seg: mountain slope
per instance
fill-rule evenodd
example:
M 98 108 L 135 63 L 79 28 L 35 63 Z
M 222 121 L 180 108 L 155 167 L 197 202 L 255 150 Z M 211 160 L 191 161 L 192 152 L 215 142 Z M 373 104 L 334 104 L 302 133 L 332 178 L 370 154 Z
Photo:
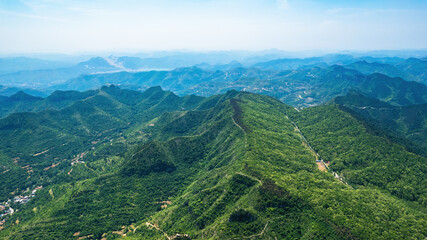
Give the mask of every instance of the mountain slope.
M 22 91 L 28 94 L 35 96 L 45 97 L 46 95 L 44 92 L 35 90 L 33 89 L 22 88 L 7 86 L 0 85 L 0 97 L 2 98 L 5 96 L 10 96 L 15 94 L 20 91 Z
M 393 63 L 388 64 L 384 63 L 373 62 L 361 61 L 355 62 L 345 66 L 348 68 L 354 69 L 361 72 L 365 74 L 379 73 L 387 75 L 391 77 L 399 77 L 404 79 L 408 81 L 414 81 L 422 83 L 427 85 L 427 63 L 426 59 L 409 58 Z
M 424 173 L 425 165 L 425 158 L 413 153 L 407 152 L 403 146 L 394 143 L 382 136 L 377 136 L 366 126 L 364 122 L 356 118 L 343 109 L 338 105 L 328 105 L 304 109 L 301 114 L 295 115 L 295 119 L 302 132 L 310 143 L 314 150 L 318 151 L 321 157 L 326 161 L 331 161 L 330 167 L 345 177 L 350 184 L 355 184 L 355 186 L 375 186 L 385 189 L 394 195 L 407 200 L 416 201 L 420 204 L 425 206 L 425 201 L 427 194 L 425 187 L 427 180 Z
M 47 110 L 35 113 L 16 113 L 0 120 L 0 151 L 9 158 L 9 163 L 15 162 L 11 165 L 27 171 L 24 171 L 28 181 L 20 181 L 4 186 L 0 195 L 3 200 L 13 195 L 14 189 L 19 192 L 35 184 L 48 184 L 53 178 L 57 178 L 61 181 L 68 178 L 64 171 L 69 171 L 71 162 L 79 162 L 81 158 L 90 158 L 92 154 L 104 156 L 126 150 L 124 134 L 128 129 L 136 129 L 146 125 L 148 121 L 159 116 L 166 111 L 178 111 L 185 107 L 192 108 L 202 99 L 196 99 L 189 103 L 187 98 L 181 98 L 170 92 L 166 92 L 159 88 L 150 88 L 145 93 L 119 89 L 115 85 L 97 90 L 83 93 L 63 92 L 64 98 L 69 100 L 66 107 L 60 110 Z M 13 172 L 7 170 L 13 168 L 8 165 L 1 176 L 5 178 L 12 177 Z M 62 94 L 58 92 L 44 100 L 48 101 L 56 99 Z M 113 147 L 109 146 L 114 142 L 119 142 Z M 174 104 L 170 103 L 172 97 Z M 76 96 L 72 102 L 72 96 Z
M 427 149 L 427 105 L 425 104 L 402 107 L 398 107 L 390 105 L 375 99 L 368 98 L 358 93 L 351 93 L 346 96 L 338 97 L 333 101 L 336 103 L 351 109 L 351 112 L 355 113 L 368 121 L 371 121 L 385 130 L 403 137 L 410 140 L 417 145 L 419 145 L 425 149 Z
M 409 219 L 412 214 L 408 212 L 395 218 L 388 218 L 378 217 L 383 214 L 390 216 L 396 210 L 390 210 L 399 204 L 393 198 L 371 189 L 352 190 L 344 184 L 332 179 L 331 175 L 319 172 L 313 163 L 314 159 L 308 148 L 304 146 L 298 132 L 294 131 L 294 125 L 286 117 L 285 113 L 296 114 L 295 111 L 269 98 L 245 94 L 239 96 L 238 107 L 234 109 L 237 116 L 241 107 L 241 122 L 246 130 L 245 149 L 242 159 L 229 166 L 202 175 L 201 180 L 189 186 L 182 196 L 178 198 L 172 207 L 162 211 L 148 220 L 171 236 L 177 233 L 185 233 L 196 239 L 203 238 L 221 239 L 237 237 L 244 238 L 251 236 L 261 239 L 277 238 L 284 239 L 307 238 L 330 238 L 344 239 L 389 238 L 396 239 L 406 236 L 397 233 L 384 236 L 380 226 L 386 222 L 388 226 L 398 227 L 400 219 Z M 371 219 L 375 215 L 379 220 L 373 225 Z M 386 205 L 379 206 L 372 203 L 378 201 Z M 349 203 L 357 201 L 357 207 Z M 369 222 L 369 228 L 364 224 Z
M 122 159 L 110 162 L 113 168 L 85 180 L 54 184 L 44 189 L 18 213 L 13 215 L 0 235 L 6 239 L 35 238 L 97 238 L 164 239 L 168 238 L 215 239 L 251 238 L 264 239 L 421 239 L 426 237 L 424 175 L 426 159 L 406 151 L 402 146 L 388 143 L 386 139 L 371 134 L 360 121 L 334 105 L 311 108 L 300 112 L 270 97 L 242 92 L 231 91 L 226 94 L 203 99 L 190 111 L 173 111 L 154 118 L 146 127 L 138 130 L 151 134 L 151 138 L 127 150 Z M 330 172 L 320 171 L 316 165 L 316 154 L 309 144 L 330 162 L 332 169 L 345 176 L 352 187 L 335 178 Z M 394 162 L 388 160 L 396 158 L 405 163 L 404 170 Z M 388 182 L 383 185 L 376 176 L 383 176 Z M 124 135 L 130 137 L 134 130 L 130 129 Z M 308 142 L 301 136 L 298 127 L 305 136 Z M 171 99 L 167 95 L 157 99 Z M 102 158 L 93 162 L 100 165 Z M 359 156 L 363 157 L 359 164 Z M 88 165 L 97 169 L 96 165 Z M 156 96 L 155 91 L 150 96 Z

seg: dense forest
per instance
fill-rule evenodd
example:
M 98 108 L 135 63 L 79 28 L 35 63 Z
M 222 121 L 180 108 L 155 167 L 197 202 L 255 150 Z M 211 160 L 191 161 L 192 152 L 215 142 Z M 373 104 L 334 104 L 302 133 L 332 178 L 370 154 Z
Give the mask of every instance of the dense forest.
M 172 239 L 383 239 L 422 239 L 427 236 L 426 207 L 426 158 L 392 136 L 377 129 L 379 121 L 351 110 L 344 100 L 337 99 L 326 105 L 298 110 L 271 97 L 244 92 L 233 91 L 205 98 L 193 96 L 178 97 L 157 87 L 140 92 L 109 86 L 99 90 L 82 93 L 73 92 L 72 96 L 84 94 L 72 103 L 65 103 L 52 109 L 29 113 L 16 113 L 0 120 L 0 133 L 3 139 L 0 159 L 5 172 L 1 173 L 3 202 L 11 199 L 9 206 L 18 212 L 7 216 L 0 234 L 1 239 Z M 25 204 L 13 202 L 13 196 L 27 194 L 38 186 L 44 186 Z M 46 104 L 47 98 L 36 102 Z M 372 107 L 385 107 L 379 103 Z

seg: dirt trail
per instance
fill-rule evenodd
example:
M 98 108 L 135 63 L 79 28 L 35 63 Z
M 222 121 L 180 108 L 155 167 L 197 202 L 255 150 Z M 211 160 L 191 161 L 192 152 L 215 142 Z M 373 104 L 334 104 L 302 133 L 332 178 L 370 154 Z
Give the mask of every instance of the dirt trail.
M 148 228 L 152 229 L 153 228 L 161 232 L 167 239 L 171 239 L 164 231 L 159 228 L 157 224 L 153 224 L 149 222 L 146 222 L 145 224 Z
M 250 130 L 247 126 L 246 127 L 243 123 L 242 118 L 242 110 L 239 105 L 238 102 L 238 101 L 242 102 L 242 100 L 234 99 L 230 99 L 230 103 L 233 109 L 234 114 L 233 115 L 233 121 L 235 125 L 236 125 L 243 130 L 245 134 L 251 131 Z
M 175 234 L 171 236 L 168 236 L 164 231 L 159 228 L 157 224 L 154 224 L 147 222 L 144 224 L 151 229 L 153 228 L 161 232 L 168 240 L 181 239 L 190 239 L 189 235 L 187 234 Z M 136 229 L 135 227 L 134 231 L 134 233 Z
M 263 229 L 260 233 L 253 235 L 244 237 L 232 238 L 235 239 L 249 239 L 249 238 L 251 239 L 257 237 L 261 237 L 265 232 L 268 226 L 268 222 L 267 222 Z
M 49 150 L 49 149 L 35 154 L 32 156 L 35 157 L 48 152 Z
M 323 163 L 324 162 L 316 162 L 316 164 L 319 170 L 322 171 L 327 172 L 327 170 Z

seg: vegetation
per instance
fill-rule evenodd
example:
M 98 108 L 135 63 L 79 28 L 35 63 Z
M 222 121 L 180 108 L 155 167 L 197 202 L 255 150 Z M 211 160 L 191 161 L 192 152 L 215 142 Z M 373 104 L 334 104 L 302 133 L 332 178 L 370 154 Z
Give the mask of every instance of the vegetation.
M 422 104 L 427 102 L 427 85 L 417 82 L 409 82 L 397 77 L 390 77 L 377 71 L 364 74 L 356 70 L 342 66 L 334 65 L 330 66 L 324 63 L 318 66 L 307 65 L 300 69 L 284 70 L 285 68 L 264 69 L 261 65 L 255 65 L 255 68 L 244 68 L 240 67 L 227 70 L 211 70 L 194 67 L 182 68 L 169 71 L 154 71 L 133 73 L 129 72 L 123 72 L 104 74 L 84 75 L 70 80 L 56 87 L 60 89 L 82 91 L 97 88 L 103 85 L 111 83 L 137 89 L 149 86 L 158 85 L 182 95 L 189 94 L 194 94 L 205 96 L 224 93 L 232 89 L 245 91 L 272 96 L 288 104 L 299 107 L 307 107 L 325 103 L 340 95 L 344 95 L 353 89 L 360 91 L 366 95 L 394 105 L 405 106 L 416 104 Z
M 359 93 L 354 92 L 347 95 L 348 96 L 337 97 L 334 102 L 345 107 L 343 109 L 365 122 L 378 127 L 389 133 L 389 135 L 399 141 L 411 150 L 424 155 L 427 156 L 427 108 L 427 104 L 414 105 L 403 107 L 398 107 L 390 105 L 372 98 L 368 98 Z M 400 140 L 396 139 L 400 136 Z
M 426 158 L 406 151 L 403 146 L 392 143 L 386 138 L 372 134 L 364 127 L 363 123 L 359 121 L 336 105 L 315 107 L 303 110 L 301 114 L 295 115 L 295 119 L 301 130 L 312 146 L 324 159 L 324 161 L 330 161 L 332 169 L 339 172 L 352 184 L 364 186 L 376 186 L 387 190 L 394 195 L 407 200 L 416 201 L 425 206 L 427 194 L 425 187 L 427 180 L 425 177 L 425 170 Z
M 243 92 L 232 91 L 207 98 L 180 97 L 155 87 L 141 93 L 110 87 L 101 90 L 96 94 L 61 110 L 36 113 L 14 114 L 0 121 L 1 134 L 7 134 L 9 141 L 1 143 L 3 154 L 0 159 L 6 168 L 19 170 L 21 165 L 10 162 L 12 155 L 17 155 L 36 170 L 29 179 L 36 178 L 45 185 L 28 204 L 19 206 L 19 212 L 8 217 L 0 238 L 7 239 L 39 238 L 44 239 L 102 238 L 157 239 L 175 238 L 182 239 L 422 239 L 427 236 L 425 177 L 426 159 L 405 149 L 405 147 L 373 132 L 362 121 L 335 104 L 305 109 L 300 112 L 270 97 Z M 60 154 L 68 153 L 72 159 L 73 151 L 87 153 L 81 158 L 86 163 L 64 164 L 45 171 L 39 164 L 51 165 Z M 330 168 L 345 178 L 349 185 L 335 178 L 331 172 L 320 171 L 316 165 L 316 151 L 326 161 L 331 161 Z M 39 138 L 33 133 L 26 146 L 18 146 L 18 139 L 31 130 L 45 135 Z M 62 139 L 67 142 L 74 140 L 73 146 L 60 149 Z M 34 156 L 36 146 L 49 152 Z M 49 136 L 53 142 L 43 141 Z

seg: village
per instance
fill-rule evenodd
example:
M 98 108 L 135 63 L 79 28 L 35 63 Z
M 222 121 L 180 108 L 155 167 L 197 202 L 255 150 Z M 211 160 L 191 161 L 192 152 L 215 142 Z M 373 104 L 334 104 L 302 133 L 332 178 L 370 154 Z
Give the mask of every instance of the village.
M 21 195 L 13 197 L 13 199 L 9 199 L 6 201 L 0 204 L 0 231 L 5 227 L 3 226 L 6 222 L 8 218 L 8 216 L 12 215 L 20 209 L 15 209 L 10 205 L 15 204 L 25 204 L 29 202 L 31 198 L 35 197 L 36 192 L 44 187 L 40 186 L 37 186 L 39 187 L 34 188 L 29 195 Z M 25 191 L 28 192 L 30 191 Z

